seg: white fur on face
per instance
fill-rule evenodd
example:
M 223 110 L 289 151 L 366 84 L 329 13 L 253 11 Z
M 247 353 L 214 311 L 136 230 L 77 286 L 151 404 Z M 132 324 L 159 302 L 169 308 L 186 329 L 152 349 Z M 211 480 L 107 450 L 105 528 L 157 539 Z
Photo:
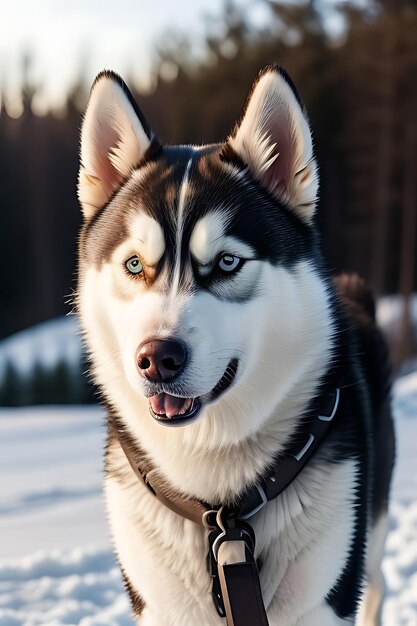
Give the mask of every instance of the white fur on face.
M 267 428 L 276 429 L 276 439 L 270 436 L 270 444 L 276 451 L 285 439 L 282 432 L 290 433 L 294 423 L 315 390 L 319 380 L 326 370 L 331 351 L 332 333 L 326 288 L 314 268 L 304 261 L 290 271 L 259 261 L 259 296 L 245 302 L 224 301 L 207 292 L 201 291 L 189 296 L 184 295 L 172 300 L 168 295 L 144 288 L 128 301 L 113 296 L 114 269 L 108 265 L 99 270 L 91 269 L 86 273 L 81 292 L 83 325 L 86 330 L 99 382 L 107 389 L 129 428 L 150 451 L 161 468 L 181 490 L 214 501 L 239 486 L 232 481 L 246 475 L 248 470 L 241 466 L 241 473 L 220 477 L 209 466 L 205 472 L 189 472 L 190 455 L 233 445 Z M 191 362 L 184 375 L 184 395 L 194 397 L 209 393 L 220 379 L 232 358 L 239 358 L 239 367 L 233 386 L 214 403 L 206 407 L 195 423 L 176 429 L 165 429 L 155 422 L 149 414 L 135 360 L 137 346 L 151 336 L 174 336 L 186 342 L 190 350 Z
M 218 251 L 221 239 L 223 236 L 228 222 L 227 213 L 218 211 L 209 213 L 198 221 L 193 230 L 190 240 L 190 251 L 199 264 L 204 265 L 208 264 L 214 257 Z
M 200 275 L 207 275 L 213 268 L 213 263 L 217 261 L 218 255 L 222 253 L 228 254 L 245 259 L 251 259 L 255 256 L 253 248 L 244 242 L 232 236 L 223 236 L 229 220 L 227 213 L 218 212 L 209 213 L 198 221 L 192 232 L 189 245 L 191 254 L 198 264 Z M 237 278 L 237 282 L 241 282 L 241 273 Z
M 147 265 L 152 266 L 156 265 L 161 258 L 165 250 L 165 240 L 162 228 L 158 222 L 150 216 L 144 213 L 140 213 L 135 216 L 130 225 L 129 229 L 132 240 L 123 245 L 127 247 L 134 244 L 137 249 L 140 258 L 144 260 Z

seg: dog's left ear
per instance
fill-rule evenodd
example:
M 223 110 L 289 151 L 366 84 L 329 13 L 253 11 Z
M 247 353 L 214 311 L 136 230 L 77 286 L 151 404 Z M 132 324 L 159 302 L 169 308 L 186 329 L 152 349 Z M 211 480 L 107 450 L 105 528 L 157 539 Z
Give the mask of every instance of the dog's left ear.
M 78 195 L 83 211 L 84 217 L 88 219 L 109 200 L 112 195 L 128 177 L 144 156 L 151 144 L 153 137 L 148 125 L 123 80 L 114 72 L 106 71 L 98 75 L 93 85 L 83 123 L 81 137 L 81 159 L 78 184 Z
M 299 97 L 291 81 L 283 69 L 273 66 L 268 66 L 260 73 L 251 90 L 242 116 L 226 143 L 224 154 L 227 160 L 227 145 L 248 167 L 253 177 L 257 180 L 277 198 L 295 211 L 303 220 L 310 222 L 314 213 L 318 188 L 318 176 L 316 163 L 314 158 L 312 139 L 307 119 Z

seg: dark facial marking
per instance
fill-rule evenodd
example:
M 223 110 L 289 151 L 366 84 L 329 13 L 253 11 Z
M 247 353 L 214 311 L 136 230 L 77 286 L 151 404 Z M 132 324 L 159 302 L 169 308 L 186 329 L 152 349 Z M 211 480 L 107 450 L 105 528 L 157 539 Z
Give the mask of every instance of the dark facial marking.
M 256 258 L 277 265 L 282 265 L 289 269 L 304 258 L 313 258 L 317 254 L 316 237 L 313 229 L 300 220 L 291 209 L 277 200 L 236 163 L 227 161 L 228 154 L 219 144 L 200 149 L 178 146 L 161 148 L 154 161 L 139 168 L 139 175 L 126 182 L 92 224 L 85 226 L 82 233 L 80 247 L 82 256 L 89 262 L 98 266 L 109 259 L 117 246 L 129 235 L 128 226 L 133 214 L 140 209 L 152 217 L 161 225 L 165 239 L 165 252 L 148 283 L 158 285 L 159 278 L 163 279 L 164 288 L 170 284 L 176 261 L 176 244 L 178 227 L 182 229 L 181 250 L 180 289 L 190 291 L 199 288 L 209 290 L 219 298 L 219 291 L 215 289 L 216 281 L 231 281 L 230 277 L 217 274 L 202 280 L 190 258 L 189 243 L 193 230 L 199 220 L 212 211 L 226 210 L 230 216 L 226 233 L 250 245 L 255 251 Z M 186 197 L 182 215 L 183 225 L 178 225 L 178 212 L 181 190 L 190 159 Z M 252 289 L 247 298 L 255 297 Z M 235 176 L 231 167 L 237 172 Z

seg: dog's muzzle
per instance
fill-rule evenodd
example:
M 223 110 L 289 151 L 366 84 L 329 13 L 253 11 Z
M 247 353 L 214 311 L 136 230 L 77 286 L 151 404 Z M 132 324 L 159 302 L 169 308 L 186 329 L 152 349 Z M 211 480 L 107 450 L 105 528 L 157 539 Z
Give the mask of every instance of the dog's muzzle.
M 234 380 L 238 369 L 238 359 L 232 359 L 229 363 L 222 377 L 213 389 L 208 393 L 198 397 L 187 397 L 164 391 L 154 394 L 149 397 L 149 409 L 152 416 L 159 423 L 170 426 L 181 426 L 194 420 L 199 414 L 204 406 L 217 399 L 230 387 Z M 169 388 L 169 382 L 163 385 L 165 389 Z

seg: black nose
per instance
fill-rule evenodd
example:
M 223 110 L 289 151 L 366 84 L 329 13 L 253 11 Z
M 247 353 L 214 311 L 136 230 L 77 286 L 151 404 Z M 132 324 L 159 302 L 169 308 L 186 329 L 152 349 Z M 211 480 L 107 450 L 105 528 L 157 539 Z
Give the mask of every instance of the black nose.
M 184 370 L 187 359 L 187 351 L 185 346 L 182 342 L 172 339 L 152 339 L 140 345 L 137 352 L 137 361 L 139 372 L 149 380 L 155 382 L 169 381 L 174 379 Z

